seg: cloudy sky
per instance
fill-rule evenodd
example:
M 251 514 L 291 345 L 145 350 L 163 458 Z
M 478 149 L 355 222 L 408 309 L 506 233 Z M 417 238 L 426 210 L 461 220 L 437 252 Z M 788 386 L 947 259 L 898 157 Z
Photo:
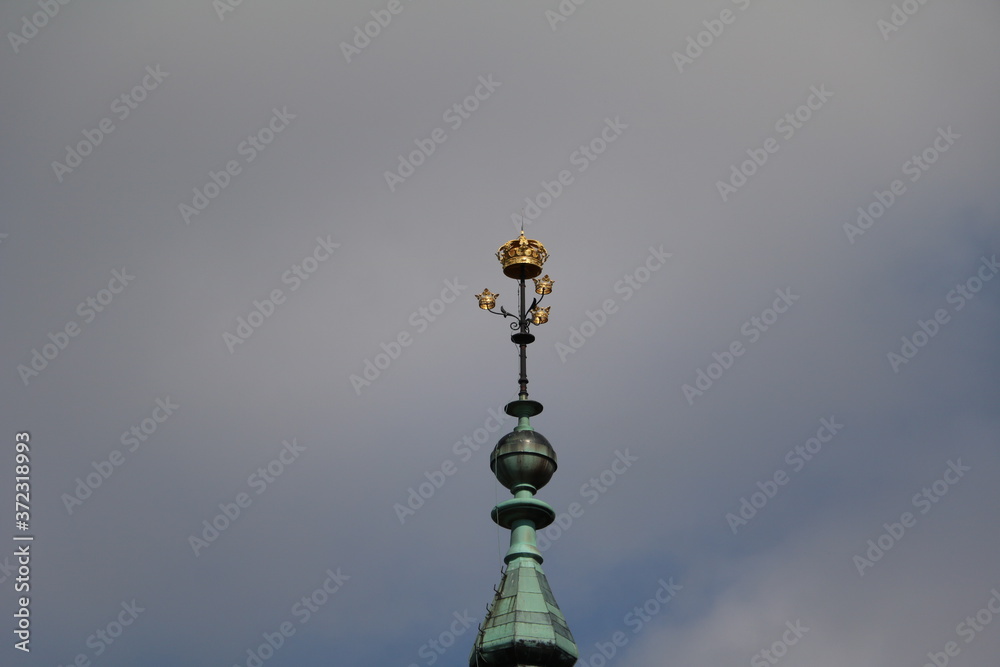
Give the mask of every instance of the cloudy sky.
M 2 664 L 106 666 L 463 665 L 496 583 L 508 537 L 488 516 L 507 494 L 488 470 L 489 449 L 514 421 L 492 416 L 517 394 L 517 359 L 505 323 L 478 310 L 473 295 L 488 286 L 513 308 L 516 284 L 502 275 L 494 251 L 523 228 L 550 249 L 551 318 L 529 350 L 530 391 L 546 408 L 532 423 L 557 448 L 560 470 L 539 496 L 560 512 L 560 524 L 542 532 L 546 572 L 580 648 L 580 665 L 994 666 L 1000 647 L 998 335 L 1000 328 L 1000 131 L 1000 8 L 994 0 L 798 2 L 788 0 L 457 2 L 393 0 L 353 3 L 184 0 L 172 3 L 16 1 L 2 3 L 0 237 L 2 535 L 0 597 L 9 630 L 19 606 L 14 535 L 30 534 L 30 654 L 5 631 Z M 15 526 L 15 449 L 20 432 L 29 432 L 29 530 Z

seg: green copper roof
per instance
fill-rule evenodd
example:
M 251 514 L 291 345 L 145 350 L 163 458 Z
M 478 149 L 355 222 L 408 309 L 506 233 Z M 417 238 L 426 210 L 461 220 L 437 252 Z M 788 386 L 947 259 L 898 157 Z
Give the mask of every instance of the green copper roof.
M 568 667 L 576 663 L 578 655 L 577 647 L 563 615 L 555 600 L 540 564 L 532 558 L 523 557 L 512 560 L 503 576 L 499 588 L 471 652 L 469 663 L 470 667 L 520 667 L 551 666 Z

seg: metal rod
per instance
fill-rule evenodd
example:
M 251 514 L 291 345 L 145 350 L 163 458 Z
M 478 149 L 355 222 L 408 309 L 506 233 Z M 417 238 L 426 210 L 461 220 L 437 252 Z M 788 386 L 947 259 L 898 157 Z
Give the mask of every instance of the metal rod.
M 526 373 L 526 344 L 522 341 L 519 345 L 520 369 L 520 375 L 519 379 L 520 389 L 519 397 L 523 399 L 527 399 L 528 395 L 527 387 L 528 381 Z M 525 307 L 525 283 L 522 266 L 522 276 L 519 282 L 520 310 L 520 333 L 526 334 L 528 328 Z

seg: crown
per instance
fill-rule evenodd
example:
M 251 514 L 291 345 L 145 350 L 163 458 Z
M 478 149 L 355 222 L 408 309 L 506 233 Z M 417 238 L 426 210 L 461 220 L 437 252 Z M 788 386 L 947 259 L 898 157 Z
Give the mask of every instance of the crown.
M 501 262 L 504 274 L 509 277 L 518 280 L 537 277 L 541 273 L 543 264 L 548 258 L 548 254 L 543 244 L 539 241 L 525 238 L 523 231 L 521 231 L 519 238 L 508 242 L 501 246 L 497 252 L 497 258 Z

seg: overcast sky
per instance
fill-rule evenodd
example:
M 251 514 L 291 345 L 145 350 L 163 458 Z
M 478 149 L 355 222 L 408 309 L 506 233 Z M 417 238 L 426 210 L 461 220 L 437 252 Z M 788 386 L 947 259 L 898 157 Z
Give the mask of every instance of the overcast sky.
M 517 358 L 506 323 L 477 309 L 474 295 L 488 287 L 515 308 L 516 283 L 503 276 L 493 253 L 523 229 L 550 249 L 551 317 L 529 349 L 530 394 L 546 408 L 532 423 L 556 447 L 560 469 L 539 495 L 561 515 L 542 535 L 546 572 L 587 666 L 920 666 L 994 667 L 1000 646 L 998 337 L 1000 274 L 1000 8 L 994 0 L 944 2 L 727 0 L 668 2 L 263 2 L 79 2 L 15 0 L 1 4 L 0 261 L 2 463 L 0 606 L 11 629 L 18 605 L 13 535 L 30 534 L 30 655 L 5 631 L 0 663 L 14 665 L 463 666 L 499 576 L 509 534 L 490 521 L 490 508 L 508 495 L 488 471 L 489 451 L 515 420 L 494 417 L 517 392 Z M 15 438 L 30 432 L 30 526 L 18 531 L 14 514 Z

